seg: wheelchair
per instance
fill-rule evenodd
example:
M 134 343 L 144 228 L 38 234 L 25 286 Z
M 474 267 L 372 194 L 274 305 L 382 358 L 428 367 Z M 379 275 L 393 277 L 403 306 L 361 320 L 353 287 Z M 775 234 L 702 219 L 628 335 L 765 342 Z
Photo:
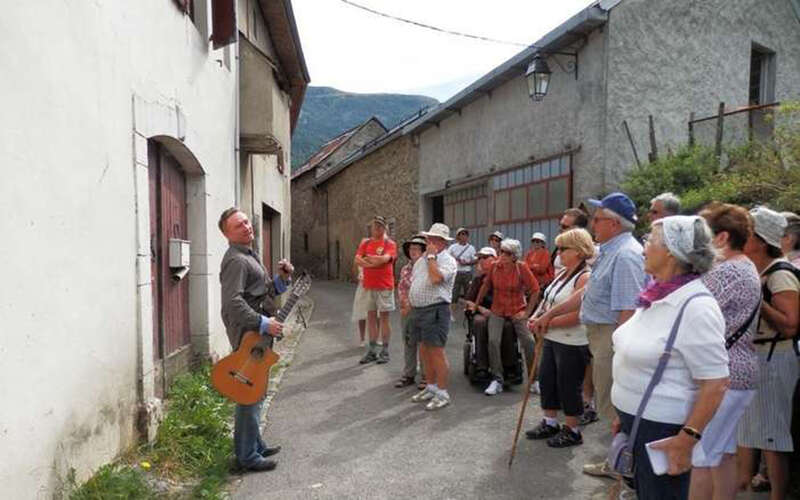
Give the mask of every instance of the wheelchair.
M 463 366 L 464 374 L 472 384 L 488 384 L 492 379 L 488 361 L 488 325 L 482 315 L 477 314 L 470 311 L 465 311 L 465 317 L 467 324 L 467 332 L 463 350 Z M 504 326 L 501 343 L 501 353 L 504 370 L 503 377 L 505 386 L 522 384 L 524 378 L 523 358 L 512 322 L 506 319 Z M 477 321 L 475 316 L 482 316 Z

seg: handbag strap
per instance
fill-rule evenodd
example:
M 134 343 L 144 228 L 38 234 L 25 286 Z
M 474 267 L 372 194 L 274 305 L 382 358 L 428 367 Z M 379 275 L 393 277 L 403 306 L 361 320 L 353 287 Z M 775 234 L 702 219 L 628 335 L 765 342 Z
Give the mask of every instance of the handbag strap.
M 704 296 L 712 297 L 708 292 L 701 292 L 690 296 L 683 304 L 673 325 L 658 364 L 638 408 L 633 424 L 627 445 L 631 450 L 633 448 L 643 412 L 651 396 L 656 385 L 659 383 L 668 362 L 675 341 L 682 317 L 687 306 L 693 299 Z

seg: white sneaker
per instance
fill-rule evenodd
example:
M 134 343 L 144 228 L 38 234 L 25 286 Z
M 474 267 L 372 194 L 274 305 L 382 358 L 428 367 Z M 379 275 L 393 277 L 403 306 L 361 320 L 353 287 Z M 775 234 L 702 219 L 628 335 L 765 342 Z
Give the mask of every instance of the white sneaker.
M 492 396 L 503 392 L 503 387 L 501 383 L 496 380 L 492 380 L 489 386 L 485 389 L 484 394 L 488 396 Z
M 539 383 L 538 381 L 535 381 L 531 384 L 530 389 L 530 393 L 533 394 L 537 395 L 541 394 L 540 390 Z
M 429 411 L 437 410 L 442 408 L 450 404 L 450 398 L 441 396 L 437 394 L 426 406 L 425 409 Z
M 423 402 L 428 401 L 432 399 L 436 396 L 432 391 L 430 391 L 426 388 L 420 392 L 415 395 L 411 398 L 412 402 Z

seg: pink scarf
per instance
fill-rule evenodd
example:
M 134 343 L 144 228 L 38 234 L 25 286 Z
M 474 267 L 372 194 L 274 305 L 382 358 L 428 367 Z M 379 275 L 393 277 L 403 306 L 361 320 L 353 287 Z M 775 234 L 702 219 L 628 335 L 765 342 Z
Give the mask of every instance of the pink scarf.
M 648 308 L 656 301 L 660 300 L 679 288 L 692 281 L 699 278 L 700 274 L 684 274 L 674 277 L 666 282 L 659 282 L 652 278 L 650 282 L 639 295 L 637 299 L 637 306 Z

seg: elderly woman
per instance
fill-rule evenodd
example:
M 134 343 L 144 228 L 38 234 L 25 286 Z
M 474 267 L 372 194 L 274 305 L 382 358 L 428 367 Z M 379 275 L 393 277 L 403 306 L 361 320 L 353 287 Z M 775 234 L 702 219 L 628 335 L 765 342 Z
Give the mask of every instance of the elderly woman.
M 582 391 L 584 375 L 589 358 L 588 341 L 585 326 L 580 324 L 578 310 L 552 318 L 547 333 L 543 336 L 543 345 L 539 370 L 539 381 L 544 418 L 537 427 L 526 432 L 528 439 L 547 439 L 548 446 L 559 448 L 582 444 L 582 436 L 579 430 L 579 419 L 584 409 Z M 591 235 L 585 229 L 571 229 L 556 237 L 555 242 L 564 268 L 545 290 L 534 316 L 529 322 L 529 327 L 532 331 L 536 318 L 555 305 L 562 303 L 574 294 L 584 289 L 589 277 L 587 260 L 593 257 L 595 250 Z M 557 419 L 557 410 L 563 410 L 565 417 L 565 426 L 560 426 Z M 537 342 L 542 340 L 538 335 Z
M 532 369 L 534 346 L 534 340 L 526 325 L 526 321 L 531 314 L 538 301 L 539 286 L 528 267 L 521 259 L 522 253 L 520 241 L 512 239 L 504 239 L 501 243 L 498 259 L 492 267 L 483 283 L 475 303 L 480 304 L 489 292 L 493 292 L 491 315 L 488 322 L 489 342 L 489 362 L 493 377 L 492 381 L 485 391 L 485 395 L 495 395 L 503 391 L 503 366 L 501 352 L 502 331 L 507 318 L 512 321 L 518 339 L 523 349 L 528 370 Z M 526 293 L 532 298 L 526 302 Z M 470 310 L 475 311 L 477 306 L 473 305 Z
M 401 314 L 401 324 L 404 337 L 404 350 L 405 364 L 403 374 L 399 380 L 395 383 L 395 387 L 402 388 L 414 384 L 417 370 L 417 358 L 419 340 L 411 332 L 409 319 L 411 310 L 411 305 L 409 299 L 409 293 L 411 286 L 411 279 L 413 267 L 416 262 L 426 251 L 426 241 L 423 235 L 419 234 L 402 244 L 402 250 L 408 261 L 401 269 L 397 289 Z M 426 384 L 423 376 L 418 388 L 423 390 Z M 420 366 L 420 370 L 424 375 L 424 366 Z
M 763 300 L 760 319 L 754 342 L 759 358 L 760 371 L 756 386 L 756 395 L 744 414 L 739 429 L 739 478 L 741 487 L 746 487 L 750 482 L 753 463 L 753 449 L 763 450 L 771 486 L 770 499 L 786 498 L 789 478 L 789 454 L 794 450 L 791 431 L 792 396 L 798 376 L 798 367 L 790 338 L 797 332 L 800 283 L 780 248 L 786 225 L 785 216 L 761 206 L 750 211 L 754 222 L 754 233 L 747 241 L 744 250 L 761 275 Z
M 700 277 L 710 269 L 714 260 L 711 231 L 702 218 L 695 216 L 672 216 L 655 221 L 645 248 L 645 271 L 655 279 L 641 292 L 634 315 L 613 333 L 613 381 L 611 398 L 619 416 L 611 427 L 614 433 L 620 430 L 627 433 L 635 465 L 633 482 L 640 500 L 675 498 L 688 498 L 692 451 L 721 402 L 728 384 L 728 356 L 725 347 L 725 322 L 719 307 Z M 661 454 L 667 462 L 666 475 L 656 475 L 645 447 L 649 442 L 656 455 Z M 674 340 L 663 371 L 657 370 L 669 339 Z M 640 417 L 638 433 L 631 435 L 634 422 Z M 651 382 L 656 384 L 651 392 L 647 391 Z
M 703 276 L 702 281 L 717 300 L 726 323 L 725 334 L 729 357 L 730 386 L 719 408 L 707 426 L 700 443 L 693 451 L 690 498 L 698 500 L 713 499 L 735 499 L 737 492 L 736 454 L 737 442 L 736 430 L 741 417 L 754 396 L 758 371 L 758 359 L 752 342 L 761 302 L 760 279 L 754 265 L 743 253 L 744 246 L 752 232 L 752 220 L 746 209 L 735 205 L 715 203 L 705 208 L 700 214 L 710 226 L 713 234 L 713 243 L 718 252 L 717 262 L 711 270 Z
M 525 262 L 538 282 L 540 289 L 544 289 L 553 280 L 554 274 L 554 269 L 549 252 L 546 247 L 547 243 L 545 235 L 540 232 L 532 234 L 531 241 L 531 246 L 525 256 Z

